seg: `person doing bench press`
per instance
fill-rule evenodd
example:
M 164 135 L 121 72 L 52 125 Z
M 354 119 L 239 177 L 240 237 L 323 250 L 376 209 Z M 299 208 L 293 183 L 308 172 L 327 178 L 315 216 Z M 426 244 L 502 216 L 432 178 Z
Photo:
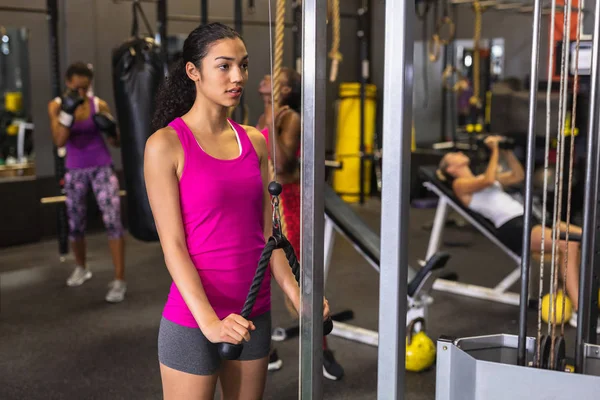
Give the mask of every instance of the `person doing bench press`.
M 109 302 L 117 303 L 123 300 L 126 292 L 126 284 L 124 278 L 124 243 L 118 179 L 112 167 L 113 162 L 103 136 L 109 144 L 115 147 L 120 146 L 120 135 L 107 103 L 101 99 L 87 95 L 94 75 L 86 63 L 76 62 L 68 67 L 66 73 L 66 89 L 63 95 L 49 102 L 48 110 L 54 144 L 59 148 L 66 147 L 66 152 L 64 184 L 70 240 L 76 263 L 76 268 L 67 280 L 67 286 L 79 286 L 92 277 L 92 273 L 87 264 L 85 235 L 87 208 L 87 195 L 90 185 L 93 191 L 109 237 L 109 245 L 114 265 L 114 280 L 109 283 L 109 290 L 105 298 Z
M 504 188 L 521 183 L 524 179 L 524 169 L 512 150 L 501 149 L 499 144 L 504 138 L 500 136 L 488 136 L 484 142 L 491 152 L 487 168 L 483 174 L 475 175 L 470 167 L 470 158 L 462 152 L 450 152 L 443 156 L 437 171 L 437 177 L 448 184 L 463 205 L 492 222 L 496 229 L 498 239 L 520 257 L 522 253 L 522 241 L 524 225 L 524 206 L 505 192 Z M 558 258 L 562 277 L 567 266 L 567 293 L 576 311 L 578 307 L 580 242 L 560 240 L 557 247 L 559 253 Z M 532 215 L 531 244 L 531 251 L 541 251 L 543 226 L 539 220 Z M 552 248 L 552 221 L 548 220 L 545 229 L 544 252 L 550 252 Z M 580 235 L 582 231 L 580 227 L 570 224 L 568 232 Z M 509 170 L 499 172 L 500 155 L 505 161 Z M 577 318 L 575 312 L 569 322 L 572 326 L 576 326 Z M 559 228 L 561 232 L 566 232 L 567 224 L 561 221 Z M 566 266 L 564 256 L 568 246 Z
M 275 116 L 274 120 L 276 144 L 275 166 L 270 155 L 269 162 L 270 170 L 276 169 L 278 178 L 282 186 L 282 192 L 280 196 L 280 204 L 284 233 L 294 249 L 297 256 L 301 263 L 300 229 L 301 197 L 300 168 L 301 140 L 301 92 L 302 88 L 301 75 L 292 68 L 283 67 L 280 74 L 280 90 L 279 103 L 272 107 L 271 76 L 267 74 L 260 83 L 258 91 L 263 100 L 264 108 L 264 113 L 260 116 L 256 127 L 265 137 L 269 151 L 271 151 L 270 138 L 270 128 L 273 124 L 273 108 Z M 327 339 L 323 336 L 323 375 L 330 380 L 340 380 L 344 374 L 343 368 L 336 360 L 332 351 L 328 348 Z M 270 355 L 269 370 L 279 370 L 282 366 L 282 361 L 278 356 L 277 352 L 274 348 Z M 288 304 L 288 308 L 294 307 Z

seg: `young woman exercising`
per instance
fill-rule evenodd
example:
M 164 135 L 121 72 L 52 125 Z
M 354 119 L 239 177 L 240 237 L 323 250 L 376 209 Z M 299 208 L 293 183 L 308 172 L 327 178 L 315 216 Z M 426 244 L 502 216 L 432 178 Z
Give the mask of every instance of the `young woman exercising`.
M 301 75 L 292 69 L 285 67 L 280 70 L 280 103 L 275 105 L 275 123 L 276 153 L 275 160 L 278 165 L 273 165 L 269 155 L 269 168 L 276 170 L 278 179 L 282 184 L 282 192 L 280 196 L 280 207 L 284 232 L 301 262 L 300 231 L 300 215 L 301 211 L 300 190 L 301 118 L 300 114 L 301 100 Z M 264 102 L 264 112 L 259 118 L 257 127 L 264 136 L 270 153 L 272 148 L 270 130 L 273 120 L 272 93 L 271 75 L 266 75 L 259 85 L 259 92 Z M 328 348 L 326 337 L 323 337 L 323 372 L 325 377 L 332 380 L 340 380 L 344 374 L 343 368 L 335 359 L 333 352 Z M 279 370 L 282 366 L 282 362 L 274 348 L 270 355 L 269 370 Z
M 66 91 L 62 96 L 52 100 L 48 105 L 48 110 L 54 144 L 58 147 L 66 147 L 66 165 L 65 184 L 67 217 L 69 222 L 69 235 L 76 263 L 76 268 L 67 280 L 67 286 L 79 286 L 92 277 L 92 273 L 86 262 L 86 245 L 85 236 L 87 204 L 87 195 L 90 184 L 94 193 L 108 233 L 110 249 L 115 270 L 114 279 L 109 285 L 106 301 L 115 303 L 123 300 L 126 292 L 126 284 L 124 280 L 124 242 L 120 208 L 119 183 L 112 166 L 112 159 L 103 137 L 113 146 L 119 147 L 119 133 L 106 102 L 96 97 L 91 97 L 87 95 L 93 76 L 92 71 L 86 64 L 79 62 L 68 66 L 66 73 Z
M 219 22 L 196 27 L 184 42 L 182 58 L 172 66 L 170 76 L 157 95 L 157 108 L 153 123 L 157 130 L 147 141 L 144 166 L 146 186 L 164 254 L 165 262 L 173 280 L 160 325 L 158 339 L 158 355 L 165 399 L 212 399 L 218 379 L 224 399 L 260 399 L 264 391 L 271 338 L 270 273 L 298 311 L 301 293 L 282 250 L 275 250 L 251 314 L 247 320 L 239 315 L 253 279 L 261 253 L 272 232 L 272 208 L 269 191 L 268 152 L 264 137 L 256 128 L 239 125 L 226 117 L 228 109 L 237 106 L 248 78 L 248 55 L 244 41 L 237 32 Z M 246 341 L 239 361 L 220 360 L 216 344 L 221 342 L 236 344 Z M 329 314 L 329 307 L 324 299 L 324 320 Z
M 441 161 L 437 172 L 438 178 L 447 182 L 463 205 L 491 221 L 497 229 L 497 238 L 518 255 L 522 255 L 522 243 L 524 223 L 524 210 L 523 205 L 514 199 L 504 191 L 503 187 L 514 185 L 523 181 L 524 175 L 522 165 L 511 150 L 500 150 L 498 143 L 502 138 L 498 136 L 491 136 L 486 138 L 485 143 L 491 151 L 489 162 L 486 171 L 480 175 L 475 176 L 469 166 L 470 158 L 461 152 L 454 152 L 446 154 Z M 557 245 L 559 263 L 562 277 L 565 269 L 568 265 L 566 289 L 575 310 L 578 310 L 578 298 L 580 243 L 571 241 L 560 241 Z M 531 245 L 531 251 L 541 251 L 543 228 L 540 221 L 532 216 Z M 544 250 L 548 255 L 552 248 L 552 220 L 548 218 L 545 230 Z M 504 157 L 508 167 L 508 171 L 498 173 L 498 165 L 500 154 Z M 569 232 L 579 234 L 583 231 L 580 227 L 570 224 Z M 561 232 L 566 232 L 567 228 L 566 223 L 561 222 L 559 228 Z M 568 258 L 565 265 L 564 258 L 568 247 Z M 576 323 L 576 318 L 571 318 L 571 324 Z

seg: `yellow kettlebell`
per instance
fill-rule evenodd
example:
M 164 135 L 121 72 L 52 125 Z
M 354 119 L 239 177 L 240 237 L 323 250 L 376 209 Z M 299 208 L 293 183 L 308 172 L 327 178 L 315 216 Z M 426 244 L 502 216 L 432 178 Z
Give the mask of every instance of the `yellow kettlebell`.
M 10 124 L 6 129 L 6 134 L 9 136 L 15 136 L 18 134 L 19 126 L 15 124 Z
M 551 311 L 550 309 L 551 301 L 551 297 L 549 293 L 545 295 L 542 300 L 542 320 L 546 323 L 548 323 L 552 316 L 552 323 L 562 323 L 563 321 L 567 321 L 571 318 L 573 311 L 572 303 L 568 296 L 564 297 L 563 292 L 559 290 L 556 294 L 555 308 L 556 314 L 556 320 L 559 322 L 554 322 L 554 315 L 550 316 Z M 563 296 L 565 301 L 565 306 L 563 311 Z
M 436 353 L 436 349 L 434 343 L 425 333 L 425 320 L 419 317 L 411 321 L 407 327 L 406 348 L 406 357 L 405 366 L 406 370 L 414 372 L 419 372 L 427 369 L 432 366 L 435 361 Z M 415 327 L 416 323 L 421 323 L 421 331 L 415 333 Z

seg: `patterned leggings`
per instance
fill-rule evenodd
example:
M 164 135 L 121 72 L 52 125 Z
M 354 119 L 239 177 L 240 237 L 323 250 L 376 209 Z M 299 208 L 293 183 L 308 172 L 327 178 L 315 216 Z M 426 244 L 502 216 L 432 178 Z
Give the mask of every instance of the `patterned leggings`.
M 69 236 L 71 240 L 84 237 L 86 226 L 87 204 L 87 195 L 90 184 L 103 217 L 103 221 L 110 239 L 116 239 L 123 236 L 123 229 L 121 221 L 121 216 L 119 190 L 119 182 L 111 166 L 94 167 L 68 170 L 65 176 L 66 205 L 70 231 Z

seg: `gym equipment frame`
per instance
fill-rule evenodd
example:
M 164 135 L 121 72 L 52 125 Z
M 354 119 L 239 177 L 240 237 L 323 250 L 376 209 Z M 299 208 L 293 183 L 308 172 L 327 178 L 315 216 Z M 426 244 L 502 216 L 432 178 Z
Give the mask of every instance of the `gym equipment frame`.
M 354 212 L 349 205 L 336 195 L 331 187 L 325 185 L 325 261 L 324 272 L 326 281 L 331 264 L 331 260 L 337 232 L 351 243 L 355 250 L 379 273 L 380 269 L 380 236 L 374 232 Z M 407 311 L 406 320 L 407 325 L 416 318 L 422 317 L 427 321 L 427 308 L 433 301 L 429 294 L 440 269 L 444 267 L 450 256 L 444 253 L 435 253 L 428 260 L 425 266 L 416 271 L 409 266 L 408 271 Z M 336 321 L 334 317 L 334 328 L 330 334 L 372 346 L 378 346 L 378 332 Z
M 379 303 L 387 306 L 379 308 L 378 387 L 378 399 L 404 399 L 405 361 L 405 342 L 406 328 L 408 257 L 408 217 L 410 198 L 410 162 L 412 121 L 413 59 L 414 2 L 400 0 L 385 2 L 385 29 L 383 123 L 383 185 L 382 189 L 380 291 Z M 300 344 L 300 399 L 322 399 L 322 302 L 324 278 L 324 210 L 323 191 L 324 179 L 324 135 L 315 134 L 325 127 L 326 33 L 325 19 L 327 4 L 326 0 L 303 0 L 302 52 L 303 98 L 302 118 L 303 124 L 302 147 L 302 244 L 303 266 L 301 280 Z
M 437 346 L 436 400 L 503 400 L 564 399 L 594 399 L 593 393 L 597 395 L 600 382 L 600 346 L 585 344 L 585 352 L 586 356 L 583 374 L 572 374 L 563 372 L 516 366 L 518 339 L 516 335 L 499 334 L 495 335 L 457 339 L 439 338 Z M 535 338 L 527 338 L 527 362 L 533 362 L 536 344 Z
M 326 121 L 326 94 L 327 29 L 326 24 L 327 0 L 303 0 L 302 5 L 303 28 L 302 33 L 302 120 L 301 213 L 301 250 L 302 258 L 301 279 L 299 392 L 299 400 L 319 400 L 323 398 L 322 348 L 323 324 L 324 254 L 323 242 L 324 228 L 324 205 L 322 188 L 325 183 L 325 136 L 318 133 L 325 131 Z M 269 20 L 274 21 L 271 17 L 271 1 L 269 1 Z
M 534 2 L 529 103 L 529 114 L 525 177 L 525 204 L 523 246 L 523 255 L 521 259 L 521 287 L 519 307 L 519 335 L 500 334 L 480 337 L 458 338 L 440 338 L 437 345 L 436 400 L 472 400 L 476 399 L 497 400 L 501 399 L 596 398 L 600 387 L 600 348 L 597 344 L 596 328 L 598 313 L 598 273 L 600 269 L 600 257 L 596 254 L 600 244 L 600 229 L 598 207 L 599 167 L 600 167 L 597 105 L 600 39 L 600 13 L 594 13 L 594 25 L 589 112 L 587 139 L 586 181 L 584 203 L 584 217 L 581 253 L 579 302 L 574 373 L 565 372 L 565 356 L 564 347 L 554 352 L 554 326 L 552 336 L 552 350 L 546 352 L 550 336 L 542 338 L 540 321 L 537 330 L 537 338 L 527 337 L 527 322 L 530 268 L 530 233 L 532 222 L 533 175 L 535 148 L 535 132 L 541 17 L 542 13 L 541 0 Z M 565 82 L 565 68 L 561 72 L 561 87 Z M 595 10 L 600 6 L 600 0 L 595 0 Z M 558 337 L 563 345 L 564 338 Z M 569 0 L 567 8 L 573 3 Z

